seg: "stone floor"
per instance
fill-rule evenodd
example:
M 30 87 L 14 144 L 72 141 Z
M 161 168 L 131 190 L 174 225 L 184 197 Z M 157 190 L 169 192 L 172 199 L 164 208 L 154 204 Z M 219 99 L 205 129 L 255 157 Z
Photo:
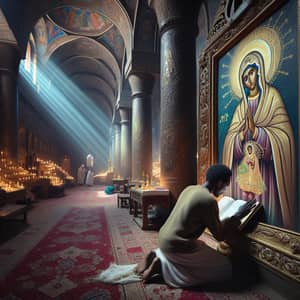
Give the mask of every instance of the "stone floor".
M 105 203 L 107 212 L 110 206 L 116 206 L 116 201 L 103 201 L 103 187 L 97 186 L 92 187 L 77 187 L 66 191 L 66 197 L 41 200 L 33 204 L 28 213 L 28 226 L 8 222 L 1 228 L 0 253 L 0 279 L 6 276 L 20 261 L 47 233 L 70 208 L 76 206 L 82 207 L 91 206 L 99 206 Z M 260 284 L 255 287 L 258 292 L 261 292 L 267 296 L 272 300 L 292 299 L 295 300 L 287 295 L 281 295 L 276 291 L 276 287 L 267 286 L 263 284 Z M 128 216 L 128 222 L 132 222 L 132 216 L 129 215 L 126 209 L 124 209 L 124 217 Z M 100 197 L 99 194 L 100 192 L 102 200 L 98 201 Z M 108 212 L 107 217 L 109 218 L 110 214 Z M 9 231 L 10 236 L 6 235 Z M 2 240 L 7 239 L 6 242 Z

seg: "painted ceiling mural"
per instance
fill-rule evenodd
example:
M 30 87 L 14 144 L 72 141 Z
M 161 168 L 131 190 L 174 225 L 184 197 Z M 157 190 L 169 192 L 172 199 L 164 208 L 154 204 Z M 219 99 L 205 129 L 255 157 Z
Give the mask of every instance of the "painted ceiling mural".
M 54 23 L 66 31 L 71 33 L 83 35 L 88 36 L 99 36 L 101 35 L 113 26 L 112 22 L 106 17 L 98 12 L 93 11 L 86 9 L 66 6 L 64 7 L 58 8 L 51 11 L 48 16 Z
M 38 22 L 36 24 L 34 28 L 34 37 L 37 47 L 37 51 L 39 56 L 42 57 L 45 53 L 47 49 L 48 43 L 48 36 L 46 22 L 45 24 L 44 18 L 40 18 Z
M 122 64 L 122 60 L 124 52 L 124 43 L 119 31 L 116 26 L 113 26 L 113 27 L 102 35 L 97 40 L 110 50 L 110 52 L 114 55 L 117 60 L 120 68 Z
M 84 16 L 89 12 L 97 13 L 101 17 L 103 22 L 105 20 L 115 25 L 118 29 L 123 39 L 126 51 L 126 58 L 127 56 L 126 64 L 129 64 L 131 60 L 132 34 L 132 23 L 130 17 L 134 11 L 134 7 L 136 6 L 137 0 L 123 0 L 124 2 L 119 1 L 121 0 L 103 0 L 99 1 L 91 0 L 51 0 L 51 5 L 53 2 L 53 11 L 48 12 L 51 17 L 55 9 L 63 9 L 64 11 L 59 13 L 63 14 L 72 12 L 73 18 L 79 18 L 80 21 L 83 22 Z M 86 36 L 92 36 L 88 34 L 81 31 L 78 34 Z M 90 16 L 84 22 L 92 24 Z M 101 34 L 100 32 L 91 35 L 95 37 L 99 37 Z M 66 11 L 66 8 L 70 8 L 70 12 Z M 73 10 L 75 10 L 80 17 L 75 14 Z M 82 27 L 83 25 L 78 26 L 75 21 L 76 27 Z M 65 15 L 60 17 L 63 20 Z M 129 8 L 129 13 L 125 10 Z M 53 21 L 58 22 L 57 19 Z M 55 23 L 59 26 L 61 24 Z M 102 34 L 105 32 L 103 29 Z M 74 35 L 75 32 L 72 31 Z
M 66 35 L 64 31 L 60 29 L 60 28 L 50 21 L 48 20 L 46 20 L 46 24 L 48 33 L 48 45 L 50 45 L 53 41 L 62 36 Z
M 121 68 L 124 51 L 124 42 L 119 30 L 108 18 L 99 13 L 83 8 L 78 8 L 69 6 L 65 6 L 53 10 L 47 15 L 48 41 L 48 45 L 57 38 L 63 35 L 64 31 L 91 37 L 98 37 L 97 40 L 110 50 L 117 60 Z

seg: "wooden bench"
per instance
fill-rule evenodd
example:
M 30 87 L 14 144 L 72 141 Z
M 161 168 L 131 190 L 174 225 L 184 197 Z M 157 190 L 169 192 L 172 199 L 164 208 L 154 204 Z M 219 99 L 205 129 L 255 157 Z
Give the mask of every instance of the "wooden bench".
M 25 190 L 21 190 L 10 192 L 6 192 L 2 189 L 0 192 L 0 219 L 1 223 L 6 220 L 16 220 L 20 221 L 21 220 L 27 223 L 27 212 L 28 204 L 26 204 L 26 192 Z M 24 215 L 22 219 L 18 218 L 15 218 L 20 215 Z M 17 204 L 18 202 L 22 202 L 21 204 Z
M 0 221 L 5 220 L 21 220 L 19 219 L 14 218 L 19 215 L 23 215 L 23 219 L 20 219 L 26 223 L 27 223 L 27 205 L 11 204 L 6 204 L 0 207 Z

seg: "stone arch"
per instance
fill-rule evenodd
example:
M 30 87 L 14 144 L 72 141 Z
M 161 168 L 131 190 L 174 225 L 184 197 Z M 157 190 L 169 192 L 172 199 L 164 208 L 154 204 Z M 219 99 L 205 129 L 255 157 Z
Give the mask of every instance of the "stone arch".
M 110 105 L 112 109 L 115 104 L 116 101 L 115 96 L 110 89 L 106 82 L 101 79 L 101 78 L 87 74 L 83 74 L 79 75 L 71 76 L 71 80 L 79 87 L 83 89 L 84 88 L 95 88 L 103 93 L 103 94 L 108 101 L 107 101 Z
M 82 90 L 86 95 L 94 101 L 98 103 L 104 113 L 111 119 L 113 115 L 113 109 L 107 98 L 105 96 L 101 91 L 95 88 L 85 87 L 83 87 Z
M 38 20 L 52 10 L 60 7 L 69 6 L 92 10 L 100 13 L 104 15 L 112 21 L 118 29 L 124 41 L 127 59 L 127 64 L 131 59 L 132 37 L 132 24 L 129 16 L 125 8 L 119 0 L 86 1 L 70 0 L 50 0 L 44 1 L 36 0 L 32 0 L 28 3 L 24 4 L 23 11 L 23 17 L 19 22 L 23 22 L 22 27 L 22 31 L 18 32 L 18 36 L 16 37 L 22 50 L 23 56 L 28 39 L 29 34 L 33 29 Z
M 63 36 L 55 41 L 53 47 L 49 48 L 46 54 L 46 61 L 51 57 L 55 56 L 59 58 L 58 64 L 63 63 L 63 61 L 70 58 L 78 55 L 80 52 L 82 56 L 91 57 L 101 61 L 110 68 L 117 80 L 118 86 L 120 86 L 121 80 L 121 71 L 118 64 L 116 59 L 106 47 L 92 39 L 86 37 L 70 36 Z
M 94 58 L 83 56 L 75 56 L 67 59 L 59 65 L 66 75 L 71 77 L 76 74 L 92 74 L 95 76 L 99 77 L 105 81 L 110 87 L 116 95 L 118 86 L 116 79 L 110 68 L 106 68 L 108 66 L 101 61 Z

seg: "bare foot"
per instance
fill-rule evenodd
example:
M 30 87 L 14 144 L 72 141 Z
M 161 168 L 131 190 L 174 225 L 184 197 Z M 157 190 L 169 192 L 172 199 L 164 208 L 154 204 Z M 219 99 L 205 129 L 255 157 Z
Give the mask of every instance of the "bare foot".
M 161 263 L 159 258 L 157 257 L 155 257 L 149 267 L 142 273 L 143 281 L 145 283 L 147 283 L 152 276 L 156 274 L 161 274 Z
M 141 275 L 148 267 L 149 269 L 149 267 L 156 256 L 154 251 L 150 251 L 144 260 L 142 264 L 137 267 L 137 273 Z

